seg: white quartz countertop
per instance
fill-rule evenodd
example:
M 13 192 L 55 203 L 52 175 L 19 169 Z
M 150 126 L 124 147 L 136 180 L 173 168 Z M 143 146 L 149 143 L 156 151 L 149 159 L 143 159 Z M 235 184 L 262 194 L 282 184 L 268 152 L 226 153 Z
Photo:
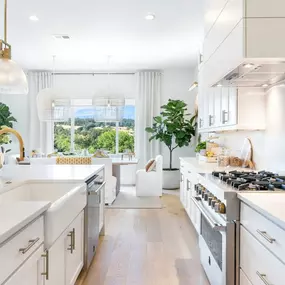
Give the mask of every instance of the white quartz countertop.
M 285 193 L 274 193 L 272 192 L 268 193 L 257 193 L 238 193 L 238 198 L 260 213 L 279 226 L 285 230 Z
M 226 166 L 228 167 L 219 167 L 217 163 L 212 163 L 201 161 L 200 161 L 195 157 L 180 157 L 180 160 L 187 164 L 194 169 L 198 173 L 212 173 L 212 171 L 226 171 L 226 172 L 234 170 L 245 171 L 252 171 L 248 168 L 234 167 Z
M 30 202 L 16 202 L 10 203 L 0 204 L 0 245 L 6 240 L 12 236 L 17 232 L 39 216 L 49 208 L 51 203 L 49 202 Z
M 195 168 L 198 173 L 210 173 L 216 169 L 218 168 L 218 167 L 217 163 L 210 163 L 202 161 L 200 161 L 195 157 L 180 157 L 180 160 L 186 163 L 191 165 L 194 169 Z
M 28 180 L 39 181 L 43 181 L 80 182 L 84 182 L 87 180 L 99 171 L 104 168 L 104 165 L 10 165 L 4 167 L 0 173 L 0 191 L 1 189 L 1 182 L 5 184 L 5 182 L 10 181 L 14 182 L 19 181 L 23 182 Z

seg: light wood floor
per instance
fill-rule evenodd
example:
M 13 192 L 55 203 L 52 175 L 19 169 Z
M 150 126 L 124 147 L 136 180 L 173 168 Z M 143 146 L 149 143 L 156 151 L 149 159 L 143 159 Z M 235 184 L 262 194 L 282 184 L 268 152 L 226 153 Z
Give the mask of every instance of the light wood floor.
M 120 209 L 107 209 L 106 214 L 106 235 L 102 238 L 100 246 L 83 285 L 207 285 L 209 284 L 200 265 L 197 238 L 194 229 L 186 215 L 179 201 L 179 197 L 171 195 L 163 195 L 163 209 L 140 210 Z

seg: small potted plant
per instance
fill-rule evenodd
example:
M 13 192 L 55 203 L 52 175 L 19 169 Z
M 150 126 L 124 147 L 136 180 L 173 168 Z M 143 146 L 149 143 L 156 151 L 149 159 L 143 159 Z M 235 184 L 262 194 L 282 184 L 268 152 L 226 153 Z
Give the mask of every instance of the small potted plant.
M 187 147 L 190 143 L 196 132 L 196 122 L 197 114 L 191 117 L 187 112 L 187 104 L 180 100 L 173 100 L 169 99 L 168 103 L 162 106 L 160 115 L 153 118 L 154 122 L 152 126 L 145 129 L 145 131 L 151 134 L 149 141 L 156 139 L 165 144 L 169 150 L 169 167 L 164 169 L 163 170 L 163 189 L 178 189 L 180 184 L 180 180 L 179 169 L 173 167 L 173 152 L 176 148 Z
M 197 147 L 196 145 L 195 152 L 198 154 L 200 154 L 204 156 L 206 155 L 206 141 L 204 141 L 200 142 L 202 141 L 198 142 Z

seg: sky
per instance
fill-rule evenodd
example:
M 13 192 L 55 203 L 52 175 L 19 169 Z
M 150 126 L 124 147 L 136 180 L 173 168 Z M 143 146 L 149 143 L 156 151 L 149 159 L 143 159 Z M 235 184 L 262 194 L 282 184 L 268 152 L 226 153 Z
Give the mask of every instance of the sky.
M 81 109 L 77 110 L 75 116 L 78 118 L 84 119 L 85 118 L 89 118 L 94 116 L 94 109 L 88 108 L 84 108 L 86 109 Z M 125 106 L 124 114 L 124 118 L 127 119 L 135 119 L 135 106 L 134 106 L 128 105 L 130 106 Z

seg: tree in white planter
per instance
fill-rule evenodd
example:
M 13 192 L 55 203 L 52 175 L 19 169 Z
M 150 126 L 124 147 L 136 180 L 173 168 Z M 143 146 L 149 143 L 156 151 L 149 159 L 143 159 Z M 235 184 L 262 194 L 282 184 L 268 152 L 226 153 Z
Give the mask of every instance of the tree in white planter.
M 187 107 L 186 103 L 180 100 L 173 100 L 169 99 L 168 104 L 161 106 L 162 111 L 161 111 L 160 115 L 153 118 L 154 120 L 152 127 L 148 127 L 144 130 L 151 134 L 149 141 L 156 139 L 162 142 L 166 145 L 169 150 L 170 158 L 169 164 L 169 168 L 164 169 L 164 188 L 169 189 L 175 189 L 179 187 L 179 177 L 178 173 L 176 174 L 177 178 L 176 181 L 168 182 L 167 176 L 172 178 L 174 173 L 172 175 L 171 172 L 177 172 L 180 170 L 173 168 L 172 164 L 173 158 L 173 152 L 176 148 L 181 147 L 189 146 L 192 139 L 195 136 L 197 123 L 196 122 L 197 114 L 191 117 L 187 112 Z

